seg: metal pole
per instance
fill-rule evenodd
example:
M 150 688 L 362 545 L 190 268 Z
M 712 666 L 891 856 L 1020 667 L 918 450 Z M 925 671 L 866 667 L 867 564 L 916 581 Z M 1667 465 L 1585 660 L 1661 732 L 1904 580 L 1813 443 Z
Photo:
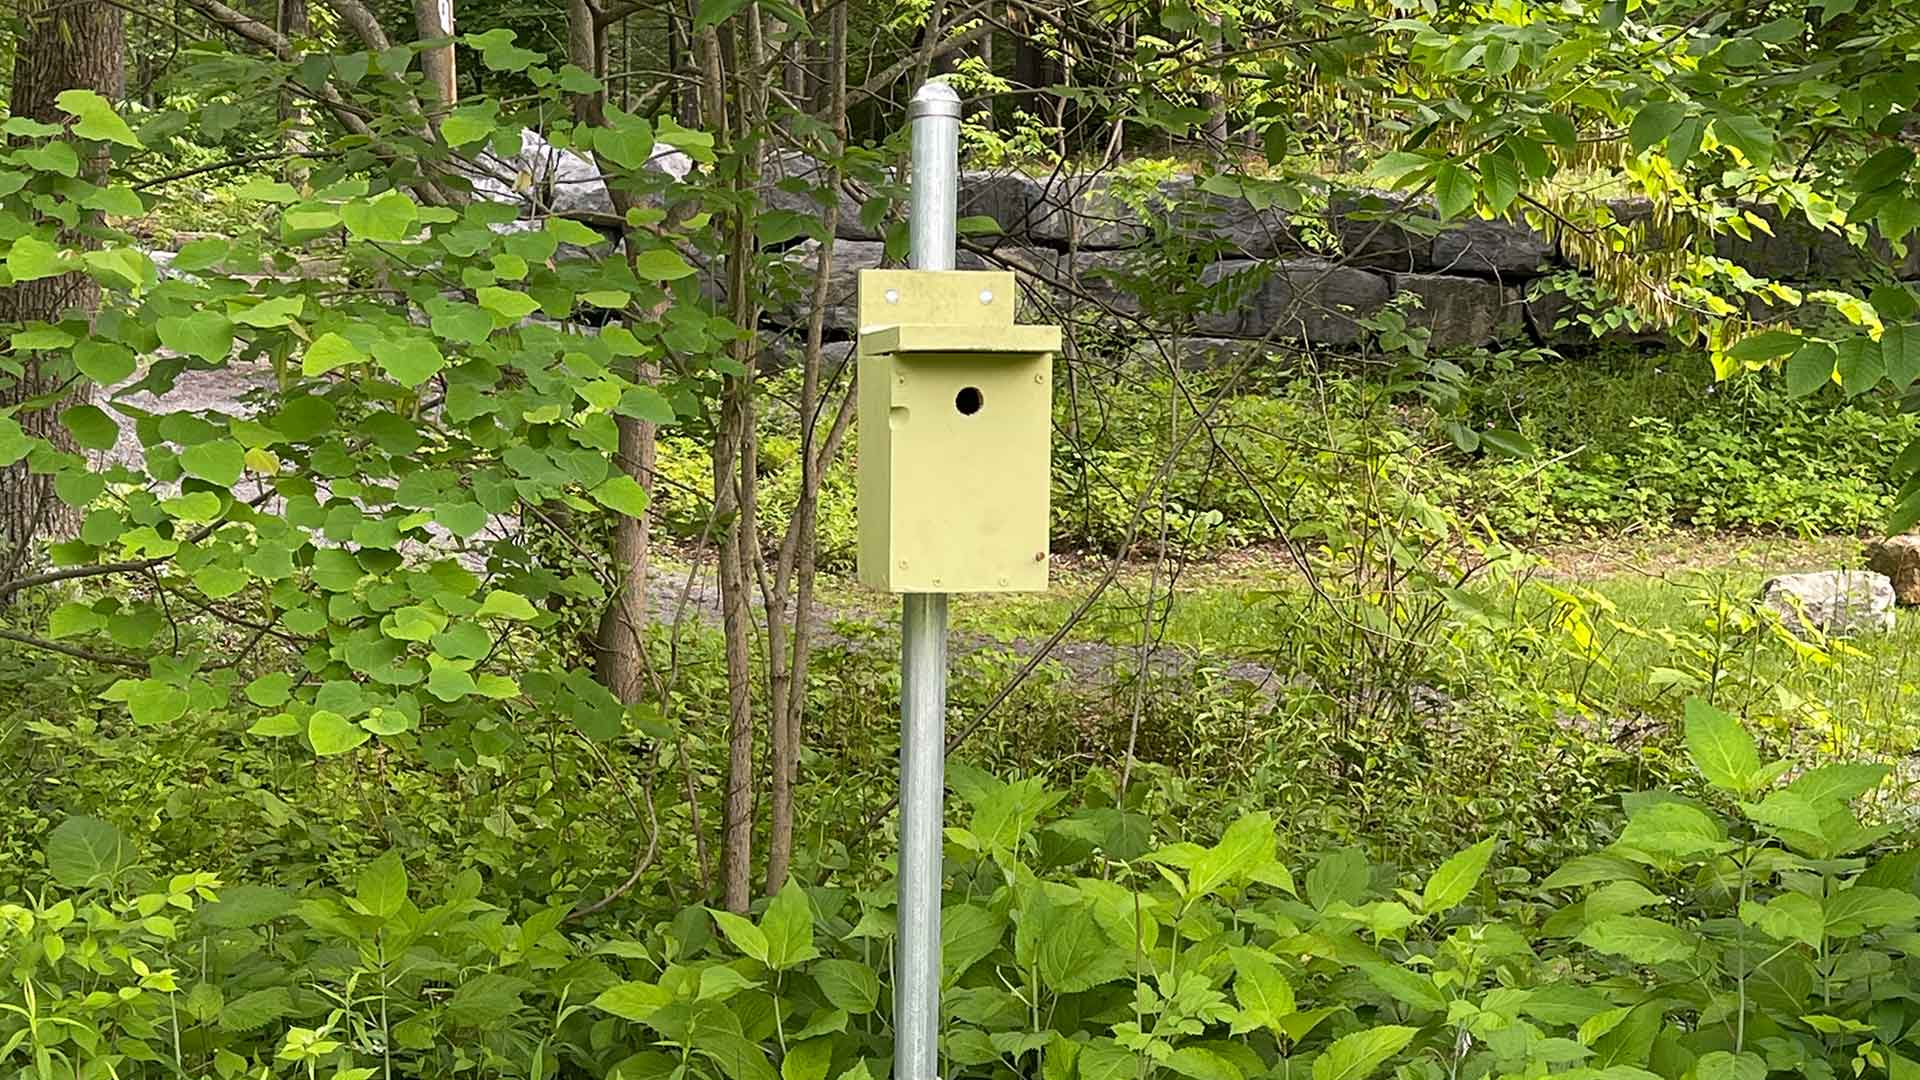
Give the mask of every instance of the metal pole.
M 902 634 L 902 745 L 895 1002 L 895 1053 L 892 1080 L 938 1080 L 941 972 L 941 889 L 943 878 L 944 727 L 947 673 L 947 596 L 941 593 L 903 595 Z M 910 266 L 918 270 L 951 270 L 955 261 L 960 98 L 948 85 L 936 82 L 923 85 L 910 101 L 911 161 Z

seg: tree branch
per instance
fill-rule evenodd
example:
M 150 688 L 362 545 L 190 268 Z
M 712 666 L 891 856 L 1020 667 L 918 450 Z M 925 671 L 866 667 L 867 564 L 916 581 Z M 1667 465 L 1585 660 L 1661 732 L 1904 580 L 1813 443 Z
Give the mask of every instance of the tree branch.
M 145 671 L 149 668 L 145 662 L 98 652 L 0 628 L 0 640 L 12 641 L 33 648 L 57 653 L 99 664 L 134 670 Z

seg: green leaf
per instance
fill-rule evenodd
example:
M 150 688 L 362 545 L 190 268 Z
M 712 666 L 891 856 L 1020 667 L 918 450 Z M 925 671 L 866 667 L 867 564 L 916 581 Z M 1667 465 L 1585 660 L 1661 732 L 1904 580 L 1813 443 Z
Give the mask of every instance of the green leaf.
M 537 617 L 536 609 L 523 595 L 502 590 L 493 590 L 488 593 L 476 613 L 476 617 L 485 618 L 491 617 L 525 621 L 530 621 Z
M 14 240 L 7 257 L 8 272 L 15 282 L 29 281 L 56 275 L 66 271 L 66 261 L 57 247 L 31 236 L 21 236 Z
M 439 349 L 431 340 L 420 337 L 407 337 L 400 339 L 385 339 L 374 344 L 372 352 L 377 365 L 397 382 L 409 388 L 417 386 L 443 369 L 446 361 Z
M 146 726 L 172 723 L 185 715 L 190 703 L 190 695 L 179 687 L 158 679 L 146 679 L 140 681 L 126 698 L 129 714 L 135 723 Z
M 76 601 L 61 605 L 49 616 L 48 637 L 54 640 L 59 640 L 95 632 L 105 628 L 108 621 L 107 616 L 95 611 L 91 606 Z
M 1466 899 L 1471 893 L 1488 864 L 1494 849 L 1495 841 L 1489 838 L 1454 855 L 1435 870 L 1426 883 L 1423 892 L 1423 909 L 1429 914 L 1437 914 L 1451 909 Z
M 405 904 L 408 890 L 408 875 L 398 852 L 391 850 L 363 867 L 356 881 L 356 898 L 369 914 L 385 919 L 397 914 Z
M 109 386 L 119 383 L 133 373 L 136 367 L 135 357 L 131 350 L 114 343 L 89 339 L 78 343 L 73 350 L 73 359 L 79 371 L 100 386 Z
M 1677 928 L 1649 917 L 1634 915 L 1616 915 L 1601 920 L 1587 927 L 1575 940 L 1600 952 L 1619 955 L 1639 964 L 1655 964 L 1681 960 L 1691 957 L 1697 948 L 1693 937 Z
M 694 22 L 694 30 L 698 31 L 709 27 L 716 26 L 730 18 L 746 6 L 749 0 L 699 0 Z
M 624 472 L 617 472 L 590 490 L 589 495 L 597 502 L 615 512 L 631 518 L 644 517 L 649 501 L 647 493 L 633 477 Z
M 222 1009 L 219 1022 L 222 1029 L 231 1032 L 252 1031 L 274 1021 L 293 1015 L 296 1011 L 291 992 L 285 987 L 270 987 L 247 993 L 228 1003 Z
M 203 906 L 196 917 L 209 926 L 231 929 L 242 929 L 263 925 L 289 913 L 295 906 L 293 898 L 283 890 L 268 886 L 245 884 L 221 889 L 218 901 Z
M 329 332 L 316 337 L 305 351 L 302 361 L 302 373 L 309 377 L 315 377 L 347 365 L 361 362 L 367 359 L 366 354 L 341 335 Z
M 1786 362 L 1785 375 L 1789 394 L 1794 397 L 1807 397 L 1833 382 L 1837 357 L 1835 350 L 1825 342 L 1808 341 Z
M 1280 1032 L 1280 1020 L 1296 1011 L 1296 1000 L 1294 990 L 1276 963 L 1264 952 L 1250 947 L 1234 947 L 1230 954 L 1234 963 L 1234 994 L 1240 1013 L 1233 1026 L 1235 1035 L 1257 1028 Z
M 480 106 L 469 105 L 458 108 L 441 121 L 441 133 L 448 145 L 457 147 L 476 142 L 490 135 L 497 127 L 497 103 L 490 101 Z
M 89 888 L 114 881 L 120 873 L 134 863 L 135 855 L 130 841 L 120 830 L 108 822 L 88 816 L 71 816 L 49 833 L 43 847 L 48 871 L 56 883 L 72 888 Z
M 1473 175 L 1461 165 L 1450 162 L 1441 165 L 1435 172 L 1434 195 L 1439 216 L 1444 220 L 1459 216 L 1473 205 L 1476 192 L 1476 184 Z
M 1849 396 L 1856 396 L 1872 388 L 1886 374 L 1879 343 L 1862 335 L 1842 340 L 1836 347 L 1836 368 L 1843 388 Z
M 1406 151 L 1391 151 L 1378 158 L 1367 171 L 1369 178 L 1386 184 L 1390 187 L 1399 187 L 1405 178 L 1419 174 L 1434 164 L 1433 159 L 1418 153 Z
M 604 990 L 592 1003 L 594 1007 L 622 1018 L 635 1021 L 645 1021 L 656 1012 L 672 1004 L 675 999 L 673 993 L 657 985 L 643 982 L 624 982 Z
M 1772 130 L 1756 117 L 1749 115 L 1726 115 L 1715 119 L 1714 128 L 1721 141 L 1737 149 L 1755 168 L 1764 168 L 1772 162 L 1775 140 Z
M 1384 963 L 1362 963 L 1360 967 L 1369 980 L 1396 999 L 1412 1007 L 1432 1012 L 1445 1012 L 1448 1000 L 1432 979 L 1415 971 Z
M 377 242 L 398 242 L 407 239 L 414 230 L 418 217 L 418 207 L 411 198 L 396 191 L 390 191 L 370 200 L 352 200 L 340 206 L 340 220 L 351 235 Z
M 1733 345 L 1727 352 L 1733 359 L 1748 363 L 1768 361 L 1791 354 L 1800 347 L 1804 339 L 1799 334 L 1778 330 L 1770 330 L 1744 338 Z
M 1500 455 L 1511 459 L 1522 460 L 1538 456 L 1538 449 L 1532 441 L 1519 432 L 1508 429 L 1494 429 L 1479 433 L 1480 443 Z
M 184 449 L 179 456 L 182 467 L 188 474 L 221 486 L 230 487 L 238 481 L 245 468 L 245 450 L 236 442 L 228 439 L 197 444 Z
M 1801 941 L 1813 948 L 1818 949 L 1825 933 L 1825 916 L 1819 901 L 1802 893 L 1787 892 L 1775 897 L 1764 905 L 1749 901 L 1741 904 L 1738 913 L 1741 920 L 1780 941 Z
M 1209 895 L 1221 885 L 1236 878 L 1244 878 L 1248 873 L 1273 860 L 1276 840 L 1275 827 L 1271 816 L 1263 811 L 1242 816 L 1227 828 L 1219 843 L 1195 860 L 1189 875 L 1188 892 L 1193 898 Z
M 1519 167 L 1511 157 L 1501 152 L 1489 152 L 1478 158 L 1478 166 L 1487 203 L 1495 213 L 1504 213 L 1518 196 L 1522 188 L 1522 180 Z
M 282 672 L 271 672 L 255 679 L 246 686 L 244 692 L 249 701 L 262 707 L 269 708 L 279 707 L 288 701 L 293 680 L 290 674 Z
M 1869 886 L 1853 885 L 1830 895 L 1824 905 L 1827 932 L 1834 937 L 1856 936 L 1868 930 L 1911 923 L 1920 918 L 1920 898 L 1903 890 Z
M 1708 1052 L 1700 1057 L 1694 1067 L 1695 1080 L 1766 1080 L 1769 1070 L 1766 1060 L 1751 1052 L 1734 1053 L 1722 1050 Z
M 787 882 L 771 901 L 761 921 L 761 929 L 768 942 L 767 965 L 777 971 L 786 970 L 819 955 L 814 945 L 814 932 L 812 908 L 805 892 L 794 877 L 789 877 Z
M 750 921 L 733 913 L 717 910 L 709 911 L 722 932 L 733 945 L 744 954 L 763 963 L 767 963 L 769 956 L 769 943 L 766 934 Z
M 633 260 L 633 272 L 643 281 L 671 281 L 694 274 L 694 268 L 675 251 L 665 248 L 654 248 L 639 253 Z
M 142 146 L 129 127 L 106 99 L 96 92 L 84 89 L 69 89 L 57 94 L 56 104 L 62 110 L 79 119 L 72 127 L 73 132 L 83 138 L 99 142 L 111 142 L 137 149 Z
M 476 302 L 483 308 L 494 313 L 507 323 L 511 323 L 527 316 L 539 308 L 539 303 L 525 293 L 494 286 L 485 286 L 476 290 Z
M 366 730 L 350 722 L 338 714 L 327 710 L 316 710 L 309 719 L 307 733 L 317 755 L 330 756 L 348 751 L 366 742 L 372 736 Z
M 118 424 L 101 409 L 92 405 L 76 405 L 68 408 L 61 413 L 60 420 L 78 445 L 85 449 L 105 451 L 112 448 L 117 443 L 119 432 Z
M 232 323 L 223 316 L 215 312 L 203 310 L 187 316 L 170 316 L 159 319 L 155 327 L 161 342 L 167 348 L 182 355 L 195 356 L 211 361 L 224 361 L 232 351 L 235 338 Z
M 470 979 L 461 985 L 447 1002 L 447 1015 L 454 1023 L 471 1028 L 483 1028 L 502 1022 L 522 1008 L 521 993 L 530 987 L 524 980 L 497 972 L 487 972 Z
M 1880 349 L 1887 377 L 1891 380 L 1896 390 L 1903 391 L 1920 379 L 1920 323 L 1890 323 L 1885 326 L 1880 343 Z
M 1874 154 L 1860 166 L 1854 177 L 1853 189 L 1863 195 L 1872 193 L 1904 181 L 1915 160 L 1915 153 L 1907 147 L 1896 144 L 1884 148 Z
M 1697 698 L 1689 698 L 1685 705 L 1685 738 L 1690 760 L 1706 779 L 1716 787 L 1737 795 L 1747 795 L 1752 791 L 1754 777 L 1762 770 L 1755 742 L 1751 736 L 1733 716 Z
M 780 1080 L 824 1080 L 832 1061 L 834 1040 L 827 1038 L 815 1038 L 792 1045 L 782 1060 L 780 1067 Z
M 1381 1026 L 1353 1033 L 1336 1040 L 1313 1061 L 1312 1080 L 1363 1080 L 1406 1046 L 1418 1032 L 1416 1028 L 1404 1026 Z
M 1638 154 L 1661 142 L 1674 132 L 1686 114 L 1686 106 L 1679 102 L 1663 101 L 1646 104 L 1636 114 L 1629 128 L 1629 143 L 1634 153 Z
M 814 965 L 808 970 L 828 1003 L 851 1014 L 860 1015 L 871 1012 L 878 1006 L 880 985 L 876 974 L 865 964 L 850 959 L 827 959 Z

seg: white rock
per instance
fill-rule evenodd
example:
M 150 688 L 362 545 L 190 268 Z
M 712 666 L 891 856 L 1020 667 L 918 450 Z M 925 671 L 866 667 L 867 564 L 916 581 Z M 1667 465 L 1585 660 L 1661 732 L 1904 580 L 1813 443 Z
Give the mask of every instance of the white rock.
M 1760 600 L 1779 614 L 1790 629 L 1809 624 L 1823 633 L 1834 634 L 1892 630 L 1895 623 L 1893 586 L 1887 578 L 1874 572 L 1841 570 L 1776 576 L 1762 585 Z

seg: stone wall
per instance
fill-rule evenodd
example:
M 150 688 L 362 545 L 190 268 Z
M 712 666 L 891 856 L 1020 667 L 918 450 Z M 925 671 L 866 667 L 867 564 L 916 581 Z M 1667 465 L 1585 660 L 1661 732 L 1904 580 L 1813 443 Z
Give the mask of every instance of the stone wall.
M 1572 303 L 1536 282 L 1572 265 L 1551 241 L 1521 222 L 1471 219 L 1439 226 L 1428 208 L 1382 193 L 1336 199 L 1323 213 L 1297 214 L 1202 192 L 1184 181 L 1161 185 L 1152 214 L 1178 230 L 1182 249 L 1196 252 L 1206 265 L 1187 269 L 1214 302 L 1190 316 L 1186 359 L 1232 353 L 1264 338 L 1332 347 L 1351 346 L 1366 332 L 1356 320 L 1374 316 L 1402 293 L 1419 298 L 1407 321 L 1431 331 L 1431 346 L 1453 348 L 1532 342 L 1563 345 L 1593 338 L 1589 330 L 1572 322 Z M 1015 269 L 1036 316 L 1059 320 L 1086 316 L 1125 332 L 1141 311 L 1130 282 L 1167 276 L 1164 248 L 1151 247 L 1155 229 L 1102 179 L 1042 178 L 976 172 L 964 174 L 959 199 L 960 217 L 990 217 L 1000 232 L 964 239 L 960 268 Z M 1862 276 L 1876 262 L 1903 278 L 1920 278 L 1920 250 L 1898 261 L 1884 242 L 1863 256 L 1841 237 L 1773 216 L 1774 236 L 1718 237 L 1715 252 L 1758 275 L 1799 284 Z M 827 326 L 836 338 L 851 335 L 856 271 L 882 265 L 884 246 L 877 230 L 860 225 L 859 193 L 841 193 L 840 229 L 828 292 Z M 810 241 L 788 253 L 797 278 L 809 278 L 816 250 Z M 1611 208 L 1618 220 L 1646 214 L 1645 201 L 1622 200 Z M 775 313 L 774 322 L 799 325 L 801 312 Z M 1152 337 L 1152 326 L 1137 325 L 1135 337 Z

